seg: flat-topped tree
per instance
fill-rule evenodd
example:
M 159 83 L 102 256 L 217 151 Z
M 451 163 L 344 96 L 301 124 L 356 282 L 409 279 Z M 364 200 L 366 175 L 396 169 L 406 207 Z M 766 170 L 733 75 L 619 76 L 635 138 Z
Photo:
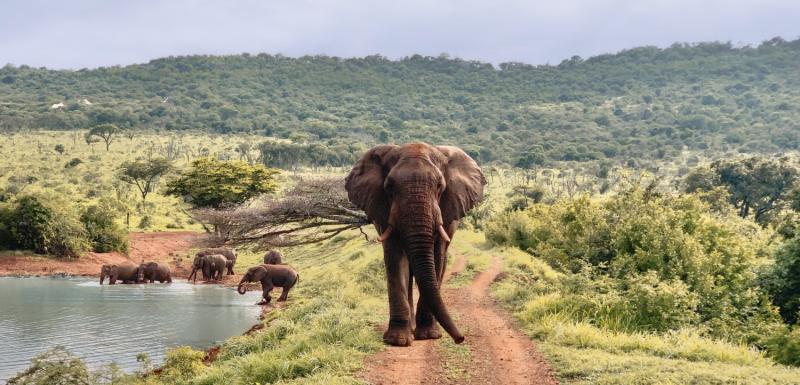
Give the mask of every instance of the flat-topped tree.
M 118 174 L 119 180 L 137 187 L 140 192 L 142 198 L 142 202 L 146 202 L 146 196 L 155 189 L 156 184 L 161 177 L 172 169 L 171 161 L 163 158 L 154 158 L 152 159 L 138 159 L 134 161 L 125 162 L 120 166 Z
M 243 161 L 222 161 L 209 158 L 202 158 L 194 161 L 189 169 L 181 173 L 180 177 L 168 183 L 166 194 L 180 197 L 196 208 L 223 208 L 243 203 L 257 196 L 275 191 L 277 186 L 274 177 L 279 171 L 257 164 L 251 165 Z
M 111 124 L 102 124 L 95 127 L 90 130 L 88 135 L 93 137 L 97 137 L 104 141 L 106 145 L 106 150 L 108 151 L 110 146 L 117 134 L 121 133 L 120 128 L 115 125 Z

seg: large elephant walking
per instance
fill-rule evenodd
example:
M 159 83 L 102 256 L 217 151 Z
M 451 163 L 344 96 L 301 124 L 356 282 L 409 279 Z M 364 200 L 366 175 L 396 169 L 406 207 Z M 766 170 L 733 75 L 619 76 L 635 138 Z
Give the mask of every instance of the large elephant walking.
M 390 314 L 389 326 L 383 337 L 385 343 L 400 346 L 410 345 L 413 339 L 438 339 L 442 335 L 433 319 L 440 323 L 457 344 L 463 342 L 464 337 L 451 319 L 440 293 L 440 284 L 444 274 L 448 247 L 461 218 L 482 199 L 485 179 L 477 163 L 459 148 L 416 143 L 403 145 L 380 145 L 369 150 L 355 165 L 346 179 L 346 188 L 350 201 L 365 212 L 380 234 L 379 239 L 383 244 L 388 286 Z M 413 311 L 412 278 L 416 279 L 420 295 L 415 318 Z
M 106 277 L 109 277 L 109 285 L 115 285 L 118 280 L 124 283 L 134 283 L 138 281 L 138 275 L 139 267 L 130 263 L 120 264 L 121 265 L 113 264 L 106 264 L 101 267 L 100 281 L 100 285 L 102 285 Z

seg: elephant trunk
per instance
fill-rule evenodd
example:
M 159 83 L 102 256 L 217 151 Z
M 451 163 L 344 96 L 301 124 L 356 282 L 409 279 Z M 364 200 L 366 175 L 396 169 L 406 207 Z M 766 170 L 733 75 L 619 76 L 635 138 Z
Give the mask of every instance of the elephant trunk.
M 106 277 L 105 271 L 101 271 L 100 280 L 100 286 L 101 284 L 102 286 L 105 279 L 105 275 Z
M 245 285 L 246 282 L 244 278 L 243 278 L 237 287 L 237 292 L 242 295 L 243 295 L 247 292 L 247 288 Z
M 437 231 L 438 224 L 434 224 L 433 215 L 428 214 L 411 219 L 412 223 L 405 235 L 408 242 L 408 253 L 412 267 L 413 274 L 418 286 L 421 296 L 429 307 L 432 314 L 445 330 L 458 345 L 464 341 L 464 337 L 453 322 L 442 299 L 434 258 L 434 231 Z M 431 210 L 414 210 L 413 212 L 431 213 Z
M 196 282 L 197 268 L 198 267 L 194 266 L 193 267 L 190 274 L 188 278 L 188 281 Z

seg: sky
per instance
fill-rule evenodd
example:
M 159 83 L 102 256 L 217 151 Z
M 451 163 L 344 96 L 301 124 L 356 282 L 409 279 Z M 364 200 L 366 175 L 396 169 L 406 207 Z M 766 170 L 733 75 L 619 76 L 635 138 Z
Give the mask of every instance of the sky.
M 555 64 L 574 55 L 588 57 L 643 45 L 668 46 L 675 42 L 727 41 L 738 45 L 755 44 L 779 35 L 789 41 L 800 37 L 800 0 L 553 0 L 543 1 L 489 0 L 476 1 L 366 0 L 315 1 L 311 0 L 128 0 L 0 0 L 0 66 L 6 63 L 63 69 L 75 69 L 139 63 L 170 55 L 262 53 L 296 56 L 320 54 L 345 57 L 379 54 L 394 59 L 415 54 L 435 56 L 444 53 L 454 57 L 497 64 L 512 61 L 534 64 Z

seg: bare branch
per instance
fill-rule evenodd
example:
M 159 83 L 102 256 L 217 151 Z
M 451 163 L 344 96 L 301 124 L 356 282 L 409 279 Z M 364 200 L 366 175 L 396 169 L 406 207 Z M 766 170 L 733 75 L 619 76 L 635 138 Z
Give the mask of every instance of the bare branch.
M 342 178 L 320 178 L 300 181 L 279 198 L 266 197 L 247 205 L 224 210 L 198 209 L 192 211 L 192 216 L 199 221 L 215 225 L 222 240 L 232 244 L 254 244 L 258 248 L 282 247 L 313 243 L 332 238 L 347 230 L 360 228 L 370 223 L 365 213 L 351 204 L 347 196 Z

